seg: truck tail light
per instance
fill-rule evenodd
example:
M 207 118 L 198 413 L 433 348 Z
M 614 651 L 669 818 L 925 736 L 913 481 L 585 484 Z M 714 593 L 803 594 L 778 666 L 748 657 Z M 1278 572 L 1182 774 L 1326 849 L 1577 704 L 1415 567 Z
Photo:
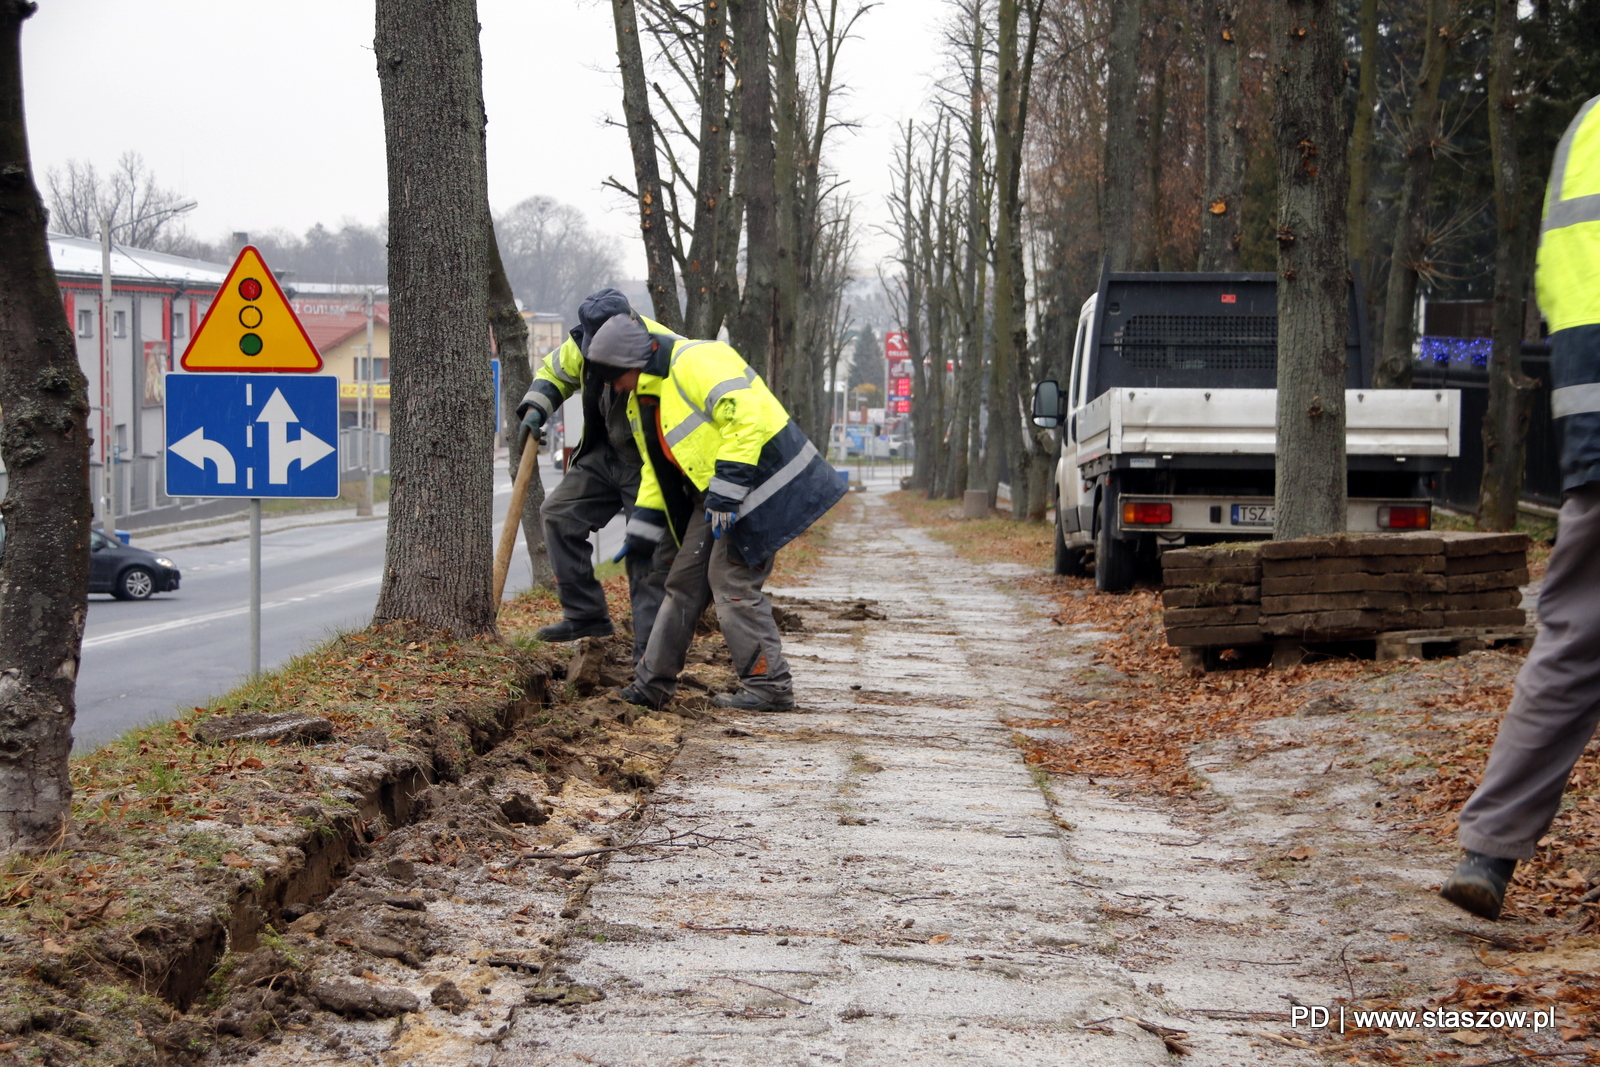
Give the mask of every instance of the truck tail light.
M 1122 520 L 1125 525 L 1163 525 L 1172 523 L 1172 505 L 1167 503 L 1125 502 L 1122 505 Z
M 1383 529 L 1431 529 L 1431 505 L 1382 505 L 1377 510 L 1377 525 Z

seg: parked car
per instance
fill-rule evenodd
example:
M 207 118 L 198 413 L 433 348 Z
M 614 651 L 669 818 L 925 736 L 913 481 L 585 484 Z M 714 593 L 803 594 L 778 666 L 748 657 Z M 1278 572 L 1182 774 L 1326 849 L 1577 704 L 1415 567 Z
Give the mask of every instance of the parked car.
M 91 533 L 91 565 L 89 587 L 90 593 L 107 593 L 121 600 L 145 600 L 155 593 L 177 591 L 182 575 L 172 560 L 138 547 L 124 544 L 119 540 L 94 529 Z

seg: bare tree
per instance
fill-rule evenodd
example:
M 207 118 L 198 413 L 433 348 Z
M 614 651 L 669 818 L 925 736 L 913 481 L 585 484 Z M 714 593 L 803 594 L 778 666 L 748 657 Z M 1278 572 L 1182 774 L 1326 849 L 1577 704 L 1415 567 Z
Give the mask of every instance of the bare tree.
M 1378 70 L 1381 60 L 1378 48 L 1379 12 L 1378 0 L 1359 0 L 1358 29 L 1361 49 L 1356 106 L 1350 141 L 1350 187 L 1347 217 L 1349 255 L 1364 269 L 1369 267 L 1370 242 L 1369 235 L 1374 147 L 1374 123 L 1378 97 Z
M 1481 482 L 1477 526 L 1486 530 L 1509 530 L 1515 525 L 1523 480 L 1526 436 L 1537 383 L 1522 372 L 1523 293 L 1527 290 L 1529 253 L 1532 242 L 1531 214 L 1522 202 L 1523 188 L 1515 121 L 1517 109 L 1516 74 L 1517 13 L 1515 0 L 1495 0 L 1488 93 L 1496 223 L 1495 276 L 1493 303 L 1493 347 L 1488 368 L 1488 406 L 1483 419 L 1484 468 Z
M 2 506 L 7 539 L 0 565 L 0 848 L 46 845 L 60 838 L 69 817 L 72 789 L 68 763 L 75 712 L 74 690 L 86 613 L 91 518 L 87 387 L 51 263 L 46 236 L 46 213 L 32 176 L 22 102 L 21 27 L 37 6 L 25 0 L 0 0 L 0 407 L 6 415 L 0 433 L 0 454 L 9 472 L 9 489 Z
M 730 0 L 733 49 L 740 92 L 737 135 L 738 155 L 735 189 L 746 220 L 746 283 L 729 325 L 732 343 L 751 366 L 763 375 L 769 370 L 777 310 L 778 232 L 776 178 L 776 150 L 772 135 L 772 84 L 767 6 L 765 0 Z
M 1416 291 L 1419 277 L 1430 269 L 1424 261 L 1429 242 L 1426 231 L 1428 198 L 1434 162 L 1442 143 L 1440 93 L 1447 59 L 1457 30 L 1451 23 L 1456 0 L 1426 0 L 1425 46 L 1404 136 L 1405 167 L 1383 317 L 1382 341 L 1373 384 L 1380 388 L 1409 388 L 1412 378 Z
M 570 316 L 574 314 L 583 297 L 617 280 L 620 273 L 619 252 L 615 241 L 590 229 L 581 211 L 542 195 L 528 198 L 502 214 L 494 223 L 507 280 L 529 310 L 557 312 Z
M 159 185 L 139 152 L 125 152 L 108 175 L 102 176 L 91 161 L 71 159 L 61 168 L 51 168 L 46 174 L 52 225 L 57 231 L 80 237 L 99 238 L 101 218 L 110 218 L 112 240 L 131 247 L 165 251 L 171 241 L 182 240 L 182 234 L 172 228 L 182 216 L 196 207 L 197 203 Z
M 1240 77 L 1242 47 L 1238 39 L 1238 0 L 1201 0 L 1203 7 L 1199 21 L 1203 33 L 1205 170 L 1201 214 L 1199 270 L 1206 271 L 1230 271 L 1238 269 L 1244 166 L 1244 156 L 1240 123 L 1242 89 Z
M 1107 55 L 1106 98 L 1106 129 L 1104 155 L 1104 181 L 1103 248 L 1113 271 L 1130 270 L 1133 260 L 1134 214 L 1136 179 L 1140 158 L 1136 119 L 1136 92 L 1139 78 L 1138 55 L 1142 0 L 1108 0 L 1110 15 Z
M 614 182 L 639 205 L 641 232 L 645 247 L 649 290 L 656 320 L 671 330 L 680 326 L 680 313 L 672 250 L 672 236 L 668 228 L 657 159 L 656 128 L 651 112 L 634 0 L 613 0 L 613 15 L 624 94 L 624 113 L 635 169 L 635 188 L 631 191 Z
M 497 606 L 492 599 L 492 456 L 491 452 L 492 384 L 486 352 L 488 332 L 489 232 L 479 29 L 475 0 L 377 0 L 375 46 L 385 122 L 390 207 L 391 377 L 393 389 L 392 484 L 384 577 L 374 621 L 407 621 L 463 636 L 495 632 Z
M 1278 278 L 1277 453 L 1275 537 L 1282 539 L 1342 532 L 1346 525 L 1345 391 L 1348 290 L 1345 236 L 1347 186 L 1345 130 L 1340 106 L 1344 74 L 1338 0 L 1281 0 L 1273 6 L 1274 129 L 1278 164 Z

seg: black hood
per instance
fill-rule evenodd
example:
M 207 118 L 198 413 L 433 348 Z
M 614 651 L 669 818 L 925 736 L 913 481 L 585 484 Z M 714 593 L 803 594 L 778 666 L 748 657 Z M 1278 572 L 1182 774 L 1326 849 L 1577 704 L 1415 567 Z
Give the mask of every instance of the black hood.
M 615 288 L 606 288 L 592 294 L 584 299 L 579 308 L 580 325 L 571 329 L 570 335 L 579 345 L 581 351 L 586 355 L 593 336 L 606 321 L 618 314 L 629 314 L 632 310 L 627 297 Z

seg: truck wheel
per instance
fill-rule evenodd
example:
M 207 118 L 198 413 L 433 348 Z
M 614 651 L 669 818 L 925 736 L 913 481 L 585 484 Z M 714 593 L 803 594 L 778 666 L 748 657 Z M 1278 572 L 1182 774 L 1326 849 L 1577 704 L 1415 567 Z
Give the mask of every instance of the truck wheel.
M 1060 522 L 1060 506 L 1059 501 L 1056 507 L 1057 517 L 1054 527 L 1054 573 L 1058 575 L 1077 577 L 1087 577 L 1089 572 L 1085 560 L 1086 553 L 1084 549 L 1068 547 L 1063 535 Z
M 1118 504 L 1118 494 L 1109 486 L 1103 494 L 1095 545 L 1095 584 L 1099 591 L 1111 593 L 1125 592 L 1133 587 L 1136 575 L 1137 545 L 1114 535 Z

